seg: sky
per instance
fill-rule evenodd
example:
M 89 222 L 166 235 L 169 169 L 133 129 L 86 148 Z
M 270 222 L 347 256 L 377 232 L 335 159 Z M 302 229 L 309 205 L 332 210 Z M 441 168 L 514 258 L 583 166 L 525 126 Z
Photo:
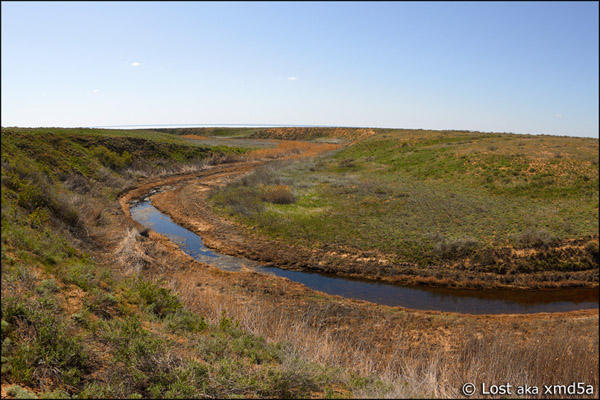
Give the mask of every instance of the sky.
M 273 124 L 461 130 L 599 137 L 599 2 L 172 2 L 1 2 L 1 126 L 60 127 L 168 124 Z

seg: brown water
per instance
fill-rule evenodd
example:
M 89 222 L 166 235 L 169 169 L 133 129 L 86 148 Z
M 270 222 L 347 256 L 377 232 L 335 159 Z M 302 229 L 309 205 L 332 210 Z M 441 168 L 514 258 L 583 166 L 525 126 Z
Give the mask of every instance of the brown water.
M 490 314 L 560 312 L 585 309 L 598 309 L 599 289 L 577 288 L 541 290 L 493 289 L 480 289 L 476 290 L 412 287 L 361 279 L 352 279 L 318 273 L 295 271 L 263 266 L 254 261 L 217 253 L 205 246 L 200 236 L 176 224 L 152 205 L 148 197 L 159 190 L 155 189 L 144 198 L 130 205 L 132 218 L 143 225 L 167 237 L 179 246 L 185 252 L 197 260 L 230 271 L 238 271 L 244 266 L 264 273 L 277 275 L 303 284 L 312 289 L 334 295 L 363 300 L 379 304 L 417 309 L 476 314 Z

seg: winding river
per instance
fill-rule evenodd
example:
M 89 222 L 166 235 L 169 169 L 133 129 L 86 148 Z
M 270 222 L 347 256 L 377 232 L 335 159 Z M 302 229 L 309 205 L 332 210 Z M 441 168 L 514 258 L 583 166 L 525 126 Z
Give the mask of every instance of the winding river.
M 130 204 L 130 211 L 133 219 L 143 225 L 167 237 L 175 243 L 186 253 L 198 261 L 229 271 L 238 271 L 244 266 L 264 273 L 277 275 L 301 283 L 310 288 L 329 294 L 368 301 L 379 304 L 415 309 L 476 314 L 520 314 L 544 312 L 562 312 L 585 309 L 598 309 L 599 288 L 578 288 L 542 290 L 492 289 L 483 290 L 411 287 L 359 279 L 352 279 L 318 273 L 294 271 L 261 265 L 254 261 L 217 253 L 205 246 L 200 236 L 176 224 L 152 205 L 149 197 L 160 190 L 154 189 L 144 197 Z

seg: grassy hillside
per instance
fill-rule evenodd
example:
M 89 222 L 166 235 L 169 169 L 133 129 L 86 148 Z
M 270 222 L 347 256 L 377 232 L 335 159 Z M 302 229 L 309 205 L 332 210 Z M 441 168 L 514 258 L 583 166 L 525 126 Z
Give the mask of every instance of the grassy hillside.
M 351 394 L 355 380 L 340 370 L 302 360 L 288 344 L 267 342 L 264 338 L 250 334 L 224 313 L 212 322 L 187 310 L 176 293 L 166 288 L 167 282 L 149 281 L 143 271 L 153 263 L 151 256 L 135 253 L 136 243 L 145 240 L 124 217 L 116 198 L 119 192 L 139 181 L 180 172 L 193 172 L 210 163 L 234 161 L 245 150 L 193 145 L 175 136 L 156 132 L 76 129 L 14 129 L 2 129 L 2 331 L 2 394 L 19 398 L 177 398 L 202 397 L 301 397 Z M 361 388 L 370 383 L 381 386 L 379 381 L 358 377 Z
M 511 284 L 514 274 L 541 273 L 545 276 L 534 278 L 560 285 L 571 285 L 598 281 L 598 139 L 461 132 L 391 130 L 373 134 L 331 156 L 284 167 L 275 172 L 259 172 L 213 194 L 213 204 L 225 215 L 230 214 L 245 225 L 257 227 L 263 234 L 293 244 L 328 251 L 356 253 L 387 260 L 391 265 L 412 264 L 396 273 L 425 274 L 442 279 L 462 280 L 464 272 L 481 273 L 481 279 Z M 288 191 L 289 201 L 269 201 L 269 191 Z M 255 202 L 252 206 L 239 205 L 232 207 L 231 198 L 239 198 L 242 191 L 247 202 Z M 370 275 L 393 274 L 394 268 L 383 271 L 369 271 Z

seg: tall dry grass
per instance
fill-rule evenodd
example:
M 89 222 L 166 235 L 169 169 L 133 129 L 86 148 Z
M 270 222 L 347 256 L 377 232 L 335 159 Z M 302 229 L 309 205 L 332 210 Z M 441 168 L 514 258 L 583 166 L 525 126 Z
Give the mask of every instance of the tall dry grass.
M 278 142 L 277 146 L 274 148 L 270 148 L 255 150 L 245 155 L 246 160 L 270 160 L 284 157 L 289 158 L 312 157 L 322 153 L 334 150 L 341 147 L 337 144 L 303 142 L 289 141 L 283 140 Z
M 171 281 L 172 288 L 178 291 L 189 307 L 215 322 L 225 313 L 236 319 L 248 331 L 272 340 L 291 343 L 305 358 L 320 363 L 348 367 L 361 373 L 378 376 L 391 385 L 391 389 L 374 392 L 372 387 L 360 397 L 431 397 L 454 398 L 462 395 L 460 389 L 465 382 L 472 382 L 481 388 L 481 383 L 537 386 L 581 382 L 592 385 L 598 390 L 598 322 L 583 325 L 567 320 L 551 331 L 539 330 L 525 336 L 517 329 L 482 334 L 465 330 L 457 343 L 453 343 L 452 349 L 434 348 L 415 345 L 414 333 L 408 330 L 383 341 L 381 335 L 369 335 L 369 326 L 343 329 L 326 321 L 336 314 L 332 307 L 312 305 L 304 308 L 303 313 L 291 314 L 285 308 L 255 300 L 251 301 L 240 301 L 240 296 L 233 290 L 197 289 L 193 280 Z M 396 332 L 398 320 L 383 318 L 379 323 Z

